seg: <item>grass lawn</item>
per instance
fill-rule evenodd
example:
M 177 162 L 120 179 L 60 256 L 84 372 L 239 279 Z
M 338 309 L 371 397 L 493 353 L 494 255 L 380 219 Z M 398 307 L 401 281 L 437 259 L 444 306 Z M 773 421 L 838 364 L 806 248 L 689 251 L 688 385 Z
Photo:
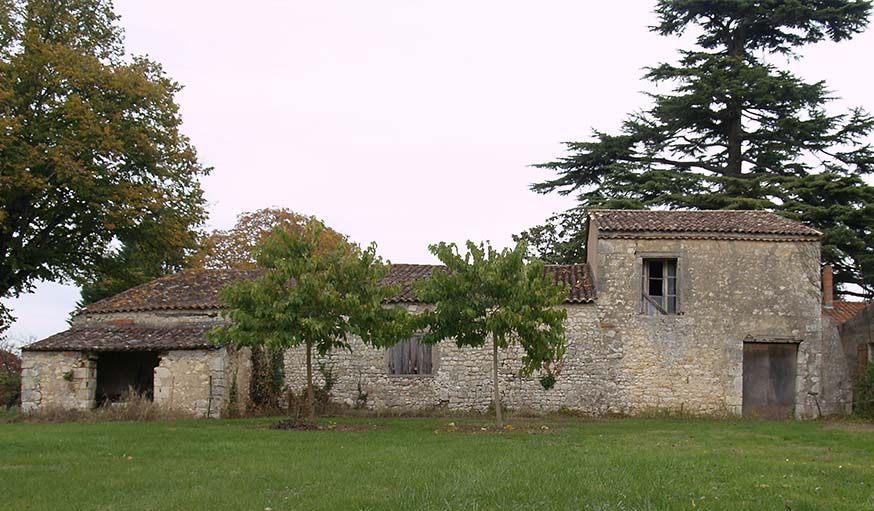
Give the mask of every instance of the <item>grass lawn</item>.
M 450 419 L 337 419 L 341 426 L 348 424 L 360 431 L 291 431 L 266 429 L 264 420 L 191 421 L 135 423 L 0 424 L 0 509 L 175 510 L 212 509 L 278 510 L 509 509 L 593 509 L 857 510 L 874 509 L 874 425 L 859 423 L 725 421 L 653 419 L 623 419 L 607 420 L 555 419 L 511 421 L 518 429 L 509 433 L 445 432 Z M 487 419 L 454 421 L 459 426 L 488 423 Z M 520 430 L 540 430 L 541 423 L 549 425 L 550 431 L 534 433 Z

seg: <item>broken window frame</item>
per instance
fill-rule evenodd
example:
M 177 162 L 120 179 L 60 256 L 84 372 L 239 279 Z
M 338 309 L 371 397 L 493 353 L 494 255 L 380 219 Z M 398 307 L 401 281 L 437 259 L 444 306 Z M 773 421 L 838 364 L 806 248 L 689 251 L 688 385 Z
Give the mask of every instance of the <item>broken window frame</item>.
M 680 258 L 672 254 L 660 254 L 656 255 L 642 255 L 641 260 L 641 313 L 647 315 L 667 315 L 671 316 L 680 314 L 680 301 L 679 280 Z M 660 275 L 652 277 L 653 267 L 656 263 L 660 264 Z M 652 294 L 653 286 L 657 281 L 660 294 Z
M 414 334 L 408 339 L 399 342 L 387 349 L 387 358 L 386 363 L 388 376 L 433 376 L 436 371 L 435 349 L 433 345 L 421 342 L 422 334 Z

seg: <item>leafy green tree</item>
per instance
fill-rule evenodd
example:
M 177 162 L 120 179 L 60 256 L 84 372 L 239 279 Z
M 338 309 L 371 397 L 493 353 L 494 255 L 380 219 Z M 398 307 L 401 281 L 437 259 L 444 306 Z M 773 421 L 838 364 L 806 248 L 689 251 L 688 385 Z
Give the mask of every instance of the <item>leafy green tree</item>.
M 586 212 L 582 209 L 572 209 L 562 213 L 557 213 L 548 218 L 544 224 L 536 226 L 513 236 L 514 241 L 518 243 L 524 241 L 528 248 L 529 255 L 549 264 L 573 264 L 586 261 L 586 239 L 587 235 L 586 222 Z
M 275 227 L 280 226 L 291 232 L 301 231 L 310 223 L 323 224 L 313 216 L 307 216 L 285 208 L 266 208 L 238 215 L 236 223 L 230 230 L 215 230 L 199 239 L 197 251 L 192 251 L 190 246 L 170 243 L 175 227 L 167 229 L 168 223 L 162 221 L 149 226 L 153 229 L 165 228 L 168 232 L 166 236 L 159 232 L 123 246 L 104 257 L 95 271 L 94 276 L 82 285 L 82 299 L 78 306 L 83 306 L 113 295 L 135 286 L 189 267 L 211 269 L 250 269 L 256 267 L 254 252 L 259 242 L 269 235 Z M 345 237 L 329 227 L 324 227 L 320 240 L 320 250 L 330 250 Z
M 196 227 L 205 219 L 204 200 L 198 178 L 209 171 L 198 162 L 194 148 L 180 131 L 181 119 L 174 97 L 181 87 L 166 76 L 160 65 L 143 57 L 125 58 L 122 32 L 109 0 L 7 0 L 0 3 L 0 213 L 0 297 L 13 297 L 30 289 L 38 280 L 87 282 L 115 251 L 114 247 L 176 247 L 186 252 L 197 247 Z
M 856 415 L 870 419 L 874 419 L 874 365 L 872 365 L 856 377 L 853 386 L 853 410 Z
M 557 307 L 567 298 L 567 290 L 545 274 L 543 264 L 537 260 L 526 260 L 526 245 L 520 242 L 513 250 L 496 251 L 487 243 L 478 245 L 468 240 L 466 254 L 461 255 L 456 245 L 443 243 L 429 246 L 430 251 L 445 265 L 448 271 L 435 271 L 430 278 L 415 285 L 414 290 L 417 296 L 426 302 L 436 304 L 434 308 L 420 315 L 418 320 L 424 328 L 423 342 L 434 343 L 450 338 L 460 347 L 484 347 L 488 340 L 492 341 L 493 395 L 497 427 L 503 426 L 498 367 L 498 352 L 516 342 L 523 348 L 522 373 L 530 374 L 547 362 L 562 359 L 565 350 L 564 323 L 566 311 Z
M 0 408 L 7 408 L 20 405 L 21 377 L 21 360 L 11 342 L 0 337 Z
M 823 232 L 823 257 L 835 267 L 835 279 L 844 293 L 855 294 L 845 284 L 860 285 L 862 296 L 874 296 L 874 230 L 874 188 L 862 179 L 874 172 L 874 151 L 868 140 L 874 126 L 872 117 L 859 108 L 835 116 L 825 110 L 832 97 L 823 82 L 807 83 L 768 60 L 799 58 L 797 48 L 824 40 L 841 41 L 852 37 L 866 28 L 872 2 L 860 0 L 753 1 L 749 0 L 659 0 L 656 10 L 660 22 L 651 29 L 664 36 L 679 36 L 690 29 L 696 36 L 697 46 L 680 52 L 679 64 L 664 63 L 648 70 L 644 78 L 659 84 L 672 84 L 672 92 L 651 94 L 654 105 L 650 109 L 629 115 L 618 135 L 595 131 L 590 141 L 566 143 L 570 155 L 537 166 L 557 171 L 557 177 L 531 186 L 538 192 L 576 193 L 581 207 L 640 208 L 655 206 L 698 209 L 767 209 L 805 222 Z
M 314 420 L 312 354 L 314 349 L 321 357 L 336 349 L 352 349 L 348 337 L 357 336 L 366 344 L 380 347 L 392 345 L 411 334 L 407 311 L 399 307 L 383 307 L 383 300 L 399 292 L 397 286 L 384 286 L 380 282 L 390 269 L 376 254 L 375 243 L 364 249 L 358 245 L 339 240 L 331 250 L 320 249 L 324 227 L 310 222 L 303 230 L 292 232 L 279 226 L 256 248 L 255 257 L 257 265 L 266 270 L 263 276 L 253 281 L 232 284 L 221 291 L 221 296 L 227 305 L 229 323 L 218 328 L 209 335 L 217 341 L 252 347 L 263 346 L 284 349 L 305 345 L 307 384 L 306 395 L 309 420 Z
M 139 248 L 136 243 L 123 246 L 103 259 L 91 278 L 82 284 L 81 291 L 81 299 L 76 306 L 83 307 L 131 288 L 177 271 L 177 268 L 166 265 L 160 260 L 151 259 L 148 254 Z

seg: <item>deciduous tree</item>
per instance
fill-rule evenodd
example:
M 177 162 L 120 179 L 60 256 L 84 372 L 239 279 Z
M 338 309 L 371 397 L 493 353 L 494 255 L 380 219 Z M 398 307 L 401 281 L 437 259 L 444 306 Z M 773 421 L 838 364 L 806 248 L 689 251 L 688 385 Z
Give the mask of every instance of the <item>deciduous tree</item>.
M 245 269 L 256 267 L 254 253 L 256 246 L 276 228 L 280 227 L 293 234 L 301 233 L 312 224 L 319 224 L 322 229 L 319 239 L 318 250 L 329 251 L 336 247 L 338 243 L 345 239 L 340 233 L 326 226 L 314 217 L 301 214 L 286 208 L 266 208 L 238 215 L 236 225 L 228 230 L 215 230 L 205 238 L 193 264 L 209 269 L 224 269 L 228 268 Z
M 526 260 L 526 245 L 520 242 L 514 249 L 495 250 L 487 243 L 478 245 L 468 240 L 466 253 L 462 255 L 455 244 L 440 243 L 429 247 L 449 271 L 435 271 L 429 279 L 418 283 L 414 288 L 416 295 L 425 302 L 437 304 L 418 318 L 420 326 L 424 328 L 423 342 L 434 343 L 450 338 L 460 347 L 484 347 L 489 340 L 492 344 L 493 395 L 497 427 L 502 427 L 502 410 L 500 396 L 498 364 L 498 352 L 517 342 L 523 348 L 522 373 L 530 374 L 547 362 L 561 360 L 565 351 L 564 323 L 566 311 L 558 307 L 567 296 L 567 289 L 544 274 L 544 266 L 539 260 Z
M 265 269 L 264 275 L 256 280 L 239 282 L 222 289 L 221 296 L 228 306 L 227 318 L 230 322 L 210 334 L 217 341 L 234 343 L 241 346 L 266 346 L 285 349 L 304 345 L 306 354 L 307 406 L 309 419 L 314 420 L 312 355 L 314 350 L 323 356 L 336 349 L 351 349 L 350 336 L 358 336 L 366 345 L 389 346 L 410 335 L 406 309 L 395 307 L 383 307 L 383 300 L 399 292 L 397 286 L 384 286 L 380 282 L 390 269 L 376 254 L 375 243 L 365 248 L 338 240 L 330 250 L 323 250 L 323 229 L 318 223 L 310 223 L 302 230 L 293 232 L 279 226 L 259 244 L 255 252 L 256 265 Z
M 556 171 L 558 177 L 532 185 L 537 192 L 576 193 L 582 207 L 644 208 L 653 206 L 700 209 L 767 209 L 804 222 L 823 232 L 823 257 L 835 267 L 835 281 L 844 285 L 842 292 L 853 293 L 847 284 L 858 284 L 864 296 L 874 296 L 874 230 L 874 188 L 862 179 L 874 173 L 874 151 L 869 141 L 874 119 L 859 107 L 843 114 L 832 114 L 825 108 L 833 97 L 823 82 L 808 83 L 773 63 L 799 57 L 796 51 L 803 46 L 825 40 L 840 41 L 849 39 L 866 28 L 872 2 L 861 0 L 754 1 L 750 0 L 661 0 L 655 5 L 659 21 L 651 30 L 666 36 L 679 36 L 688 30 L 695 34 L 697 46 L 680 52 L 679 64 L 664 63 L 648 70 L 645 79 L 674 86 L 672 92 L 652 94 L 653 107 L 628 117 L 618 135 L 595 131 L 590 141 L 566 143 L 570 155 L 537 166 Z
M 584 209 L 572 209 L 565 212 L 553 214 L 545 223 L 531 228 L 513 236 L 515 242 L 525 242 L 531 256 L 549 264 L 572 264 L 586 261 L 586 214 Z
M 181 87 L 166 75 L 160 65 L 144 57 L 126 58 L 118 19 L 109 0 L 9 0 L 0 3 L 0 219 L 0 297 L 16 296 L 40 280 L 86 282 L 117 247 L 177 247 L 184 252 L 197 246 L 195 228 L 205 219 L 204 200 L 198 178 L 209 170 L 200 164 L 189 140 L 180 131 L 181 119 L 174 97 Z

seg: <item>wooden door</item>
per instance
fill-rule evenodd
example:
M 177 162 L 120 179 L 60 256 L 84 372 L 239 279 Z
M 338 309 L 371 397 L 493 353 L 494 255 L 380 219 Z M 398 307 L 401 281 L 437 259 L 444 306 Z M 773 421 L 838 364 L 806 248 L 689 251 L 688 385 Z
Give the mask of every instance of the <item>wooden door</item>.
M 744 417 L 760 417 L 778 419 L 790 418 L 794 412 L 796 387 L 797 343 L 757 343 L 744 343 L 743 364 L 743 399 L 742 412 Z

